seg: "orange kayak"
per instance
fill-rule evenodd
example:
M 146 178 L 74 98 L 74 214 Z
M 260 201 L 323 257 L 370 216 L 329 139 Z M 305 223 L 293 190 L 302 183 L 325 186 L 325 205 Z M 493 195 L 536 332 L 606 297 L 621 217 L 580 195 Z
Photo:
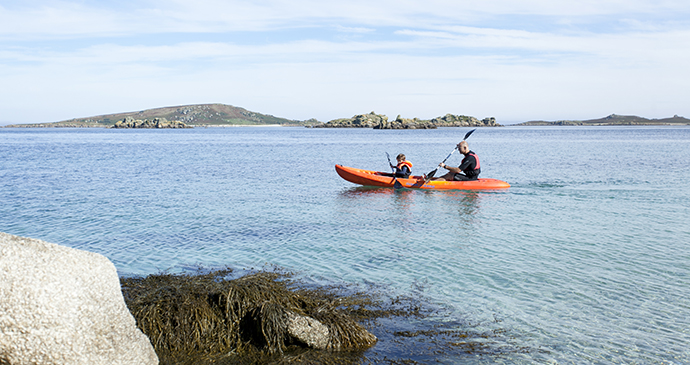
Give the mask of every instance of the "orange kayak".
M 408 178 L 395 178 L 383 175 L 386 173 L 348 167 L 336 164 L 335 167 L 336 171 L 343 179 L 356 184 L 367 186 L 394 187 L 396 179 L 404 188 L 433 189 L 439 189 L 480 190 L 509 188 L 511 186 L 506 182 L 495 179 L 479 179 L 471 181 L 431 181 L 425 182 L 423 176 L 411 176 Z

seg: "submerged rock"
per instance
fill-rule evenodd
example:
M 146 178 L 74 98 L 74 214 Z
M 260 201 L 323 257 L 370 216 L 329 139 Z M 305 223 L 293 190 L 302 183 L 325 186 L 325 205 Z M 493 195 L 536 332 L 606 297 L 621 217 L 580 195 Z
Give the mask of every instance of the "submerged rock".
M 123 299 L 115 266 L 105 256 L 33 239 L 16 236 L 0 232 L 0 364 L 158 364 L 158 359 L 148 339 L 136 326 L 135 320 L 128 310 Z

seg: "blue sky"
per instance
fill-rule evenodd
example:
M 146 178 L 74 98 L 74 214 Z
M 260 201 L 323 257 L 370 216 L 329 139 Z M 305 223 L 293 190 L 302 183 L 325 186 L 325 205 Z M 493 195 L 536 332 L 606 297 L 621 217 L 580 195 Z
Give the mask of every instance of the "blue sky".
M 215 0 L 175 1 L 100 1 L 0 0 L 0 124 L 46 122 L 167 106 L 204 103 L 222 103 L 243 107 L 252 111 L 298 120 L 314 118 L 324 121 L 373 111 L 388 115 L 428 119 L 448 113 L 469 115 L 481 118 L 492 116 L 504 124 L 529 120 L 592 119 L 613 113 L 658 118 L 679 114 L 690 118 L 690 1 L 594 0 L 569 1 L 549 0 L 416 1 L 394 0 L 311 1 L 306 0 L 226 1 Z

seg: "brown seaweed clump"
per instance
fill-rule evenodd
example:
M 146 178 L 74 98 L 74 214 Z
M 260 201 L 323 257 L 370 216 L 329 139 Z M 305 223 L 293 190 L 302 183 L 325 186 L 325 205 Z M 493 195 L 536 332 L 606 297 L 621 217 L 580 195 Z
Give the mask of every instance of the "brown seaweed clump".
M 310 352 L 333 354 L 337 352 L 344 355 L 327 358 L 340 362 L 376 344 L 377 338 L 356 321 L 366 319 L 368 315 L 364 307 L 371 299 L 360 295 L 340 296 L 326 289 L 300 289 L 293 286 L 288 274 L 272 272 L 259 272 L 235 279 L 226 279 L 232 270 L 220 270 L 202 274 L 158 274 L 145 277 L 121 278 L 121 284 L 125 300 L 139 327 L 150 339 L 162 363 L 200 363 L 202 358 L 207 363 L 222 363 L 232 359 L 232 363 L 280 362 L 284 361 L 297 362 L 313 356 Z

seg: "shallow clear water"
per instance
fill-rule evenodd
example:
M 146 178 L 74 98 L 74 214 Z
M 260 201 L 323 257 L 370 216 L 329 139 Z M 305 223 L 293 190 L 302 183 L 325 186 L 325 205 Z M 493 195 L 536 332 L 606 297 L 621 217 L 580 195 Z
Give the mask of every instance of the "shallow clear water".
M 690 127 L 515 127 L 478 129 L 468 140 L 482 162 L 482 175 L 511 182 L 509 190 L 484 192 L 403 190 L 360 188 L 341 179 L 334 171 L 334 164 L 387 171 L 386 154 L 406 153 L 416 174 L 432 170 L 468 131 L 461 128 L 412 131 L 286 128 L 269 127 L 172 130 L 0 129 L 0 231 L 35 238 L 103 254 L 113 261 L 122 275 L 184 270 L 198 266 L 250 268 L 277 265 L 323 282 L 381 283 L 395 293 L 419 294 L 467 322 L 506 333 L 489 346 L 519 348 L 493 356 L 438 357 L 442 363 L 641 363 L 679 364 L 690 362 Z M 457 153 L 447 162 L 459 164 Z

